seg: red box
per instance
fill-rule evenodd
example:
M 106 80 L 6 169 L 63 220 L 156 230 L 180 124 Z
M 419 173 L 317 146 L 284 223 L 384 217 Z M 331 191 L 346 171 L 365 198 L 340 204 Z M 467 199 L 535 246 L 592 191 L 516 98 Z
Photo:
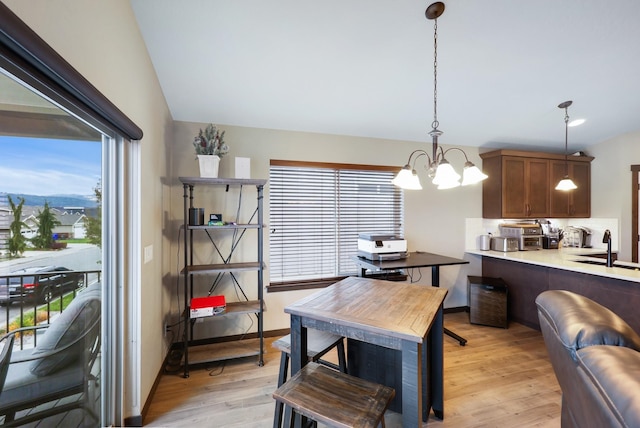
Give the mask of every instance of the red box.
M 191 318 L 217 315 L 223 313 L 226 307 L 226 303 L 225 296 L 221 295 L 213 296 L 194 298 L 191 299 L 190 314 Z

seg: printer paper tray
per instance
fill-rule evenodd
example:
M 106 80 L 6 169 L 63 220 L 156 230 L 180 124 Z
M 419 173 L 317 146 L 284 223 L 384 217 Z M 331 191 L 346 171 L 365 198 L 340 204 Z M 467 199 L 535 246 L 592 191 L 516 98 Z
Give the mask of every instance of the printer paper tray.
M 371 253 L 359 250 L 357 254 L 359 258 L 360 257 L 365 258 L 372 261 L 381 261 L 398 260 L 406 258 L 408 254 L 407 252 L 380 253 Z

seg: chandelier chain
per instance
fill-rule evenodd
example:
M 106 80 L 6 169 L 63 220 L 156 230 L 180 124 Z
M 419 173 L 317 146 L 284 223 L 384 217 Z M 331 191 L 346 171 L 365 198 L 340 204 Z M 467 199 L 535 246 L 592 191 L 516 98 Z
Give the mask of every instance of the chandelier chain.
M 433 102 L 434 108 L 434 119 L 432 123 L 432 128 L 437 129 L 439 125 L 437 118 L 437 17 L 434 21 L 434 81 L 434 91 L 433 89 L 434 98 Z

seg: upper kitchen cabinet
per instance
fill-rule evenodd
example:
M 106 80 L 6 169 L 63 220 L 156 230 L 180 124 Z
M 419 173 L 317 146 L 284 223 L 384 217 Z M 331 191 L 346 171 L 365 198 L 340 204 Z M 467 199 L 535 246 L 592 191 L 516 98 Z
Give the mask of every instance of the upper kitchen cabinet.
M 590 162 L 592 158 L 588 157 L 581 157 L 576 160 L 572 157 L 567 163 L 566 170 L 569 176 L 577 186 L 577 189 L 570 191 L 561 191 L 553 189 L 551 192 L 550 216 L 558 218 L 569 217 L 576 217 L 583 218 L 590 217 L 591 213 L 590 206 L 591 208 L 590 197 L 591 193 L 590 184 Z M 555 185 L 565 176 L 565 161 L 551 161 L 551 183 Z
M 568 217 L 588 217 L 590 213 L 590 165 L 591 157 L 573 157 L 570 163 L 570 174 L 579 188 L 571 194 L 556 191 L 555 186 L 564 174 L 564 155 L 536 152 L 509 150 L 498 150 L 481 154 L 483 161 L 482 169 L 490 177 L 483 181 L 483 218 L 519 218 Z M 560 177 L 556 177 L 558 170 L 558 164 L 562 165 Z

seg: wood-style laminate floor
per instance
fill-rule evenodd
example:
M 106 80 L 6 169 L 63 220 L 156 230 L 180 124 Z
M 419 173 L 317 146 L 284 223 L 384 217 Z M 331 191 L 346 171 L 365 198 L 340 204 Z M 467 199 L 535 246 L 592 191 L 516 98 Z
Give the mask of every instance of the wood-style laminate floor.
M 441 422 L 432 415 L 424 427 L 560 427 L 561 392 L 549 361 L 541 333 L 513 322 L 505 329 L 470 324 L 466 313 L 445 314 L 445 326 L 469 340 L 463 348 L 452 338 L 445 336 L 444 374 L 445 392 L 445 418 Z M 191 370 L 188 380 L 177 374 L 167 374 L 162 376 L 144 421 L 144 426 L 182 427 L 271 427 L 273 419 L 274 403 L 271 394 L 276 387 L 280 356 L 271 346 L 272 338 L 266 340 L 265 366 L 258 368 L 255 357 L 215 364 L 209 368 Z M 387 411 L 386 426 L 392 428 L 401 426 L 401 415 Z M 327 359 L 336 359 L 334 354 Z

